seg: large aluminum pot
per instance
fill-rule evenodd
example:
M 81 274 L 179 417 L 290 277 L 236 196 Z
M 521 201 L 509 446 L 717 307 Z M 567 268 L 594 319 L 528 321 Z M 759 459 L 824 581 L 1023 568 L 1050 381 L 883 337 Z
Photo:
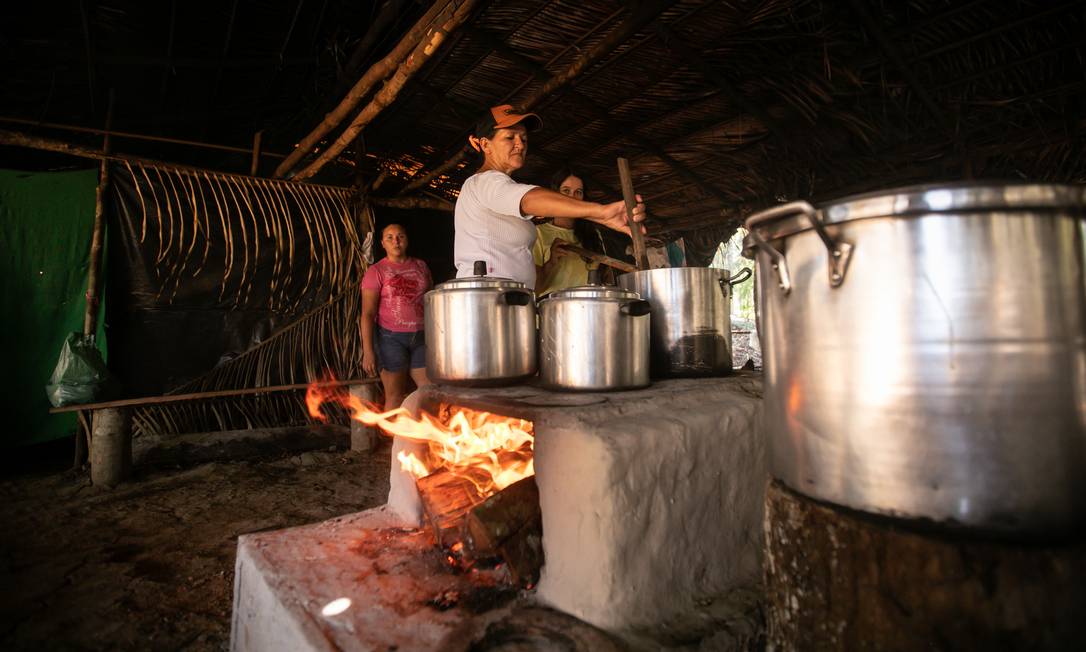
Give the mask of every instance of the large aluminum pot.
M 637 293 L 651 304 L 651 373 L 655 377 L 714 376 L 731 374 L 732 370 L 732 355 L 730 317 L 731 287 L 747 279 L 751 271 L 745 270 L 731 280 L 727 270 L 696 267 L 643 270 L 618 276 L 619 286 Z
M 772 474 L 803 494 L 853 508 L 891 516 L 918 517 L 1008 534 L 1047 533 L 1070 527 L 1086 518 L 1086 252 L 1086 189 L 1070 185 L 960 185 L 912 187 L 844 199 L 818 208 L 797 201 L 749 217 L 745 252 L 757 259 L 761 335 L 766 373 L 765 420 L 772 446 Z
M 540 300 L 540 374 L 542 385 L 559 389 L 586 390 L 618 390 L 644 387 L 650 385 L 649 366 L 650 305 L 633 292 L 614 287 L 587 285 L 556 291 Z
M 439 285 L 424 296 L 427 375 L 431 381 L 450 384 L 491 385 L 517 380 L 534 375 L 537 370 L 536 315 L 534 294 L 521 283 L 509 279 L 484 276 L 486 267 L 476 264 L 477 276 L 454 279 Z

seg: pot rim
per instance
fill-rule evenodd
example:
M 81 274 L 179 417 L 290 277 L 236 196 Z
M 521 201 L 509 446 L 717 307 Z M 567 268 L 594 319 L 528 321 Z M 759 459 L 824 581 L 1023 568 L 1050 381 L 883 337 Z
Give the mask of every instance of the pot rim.
M 939 214 L 970 214 L 989 211 L 1026 212 L 1034 211 L 1086 213 L 1086 186 L 1023 182 L 966 181 L 907 186 L 852 195 L 828 201 L 813 207 L 808 204 L 824 226 L 871 218 Z M 791 236 L 814 228 L 805 214 L 799 211 L 784 213 L 775 218 L 758 219 L 779 207 L 774 207 L 750 215 L 744 222 L 749 231 L 753 222 L 762 222 L 755 226 L 765 240 L 774 240 Z M 754 240 L 748 233 L 743 242 L 744 255 L 752 259 L 755 246 Z
M 641 295 L 634 291 L 621 288 L 617 286 L 586 285 L 560 289 L 545 295 L 539 300 L 540 305 L 546 302 L 563 300 L 582 301 L 622 301 L 641 300 Z
M 503 277 L 481 276 L 471 276 L 451 279 L 435 286 L 430 292 L 451 291 L 467 289 L 499 289 L 503 290 L 514 289 L 527 289 L 524 283 Z

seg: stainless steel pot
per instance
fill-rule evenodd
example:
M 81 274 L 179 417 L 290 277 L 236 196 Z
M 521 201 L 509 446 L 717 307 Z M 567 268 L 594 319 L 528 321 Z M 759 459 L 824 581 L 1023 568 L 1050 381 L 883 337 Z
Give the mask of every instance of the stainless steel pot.
M 797 201 L 749 217 L 745 252 L 757 260 L 761 334 L 766 374 L 765 421 L 772 444 L 771 472 L 799 492 L 853 508 L 893 516 L 920 517 L 1009 533 L 1046 532 L 1071 526 L 1086 517 L 1086 252 L 1086 190 L 1080 186 L 1024 185 L 917 186 L 845 199 L 819 208 Z
M 649 304 L 633 292 L 614 287 L 590 285 L 560 290 L 549 294 L 540 301 L 540 377 L 543 384 L 553 388 L 579 390 L 617 390 L 644 387 L 650 385 L 649 368 Z
M 475 264 L 476 276 L 454 279 L 439 285 L 424 296 L 427 373 L 431 381 L 452 384 L 487 385 L 516 380 L 534 375 L 537 370 L 536 317 L 534 294 L 521 283 L 509 279 L 485 276 L 486 265 Z
M 732 280 L 726 270 L 693 267 L 645 270 L 624 274 L 618 277 L 619 285 L 640 295 L 651 304 L 651 372 L 654 377 L 705 376 L 725 375 L 732 373 L 732 359 L 730 317 L 731 287 L 749 278 L 751 270 L 745 270 Z

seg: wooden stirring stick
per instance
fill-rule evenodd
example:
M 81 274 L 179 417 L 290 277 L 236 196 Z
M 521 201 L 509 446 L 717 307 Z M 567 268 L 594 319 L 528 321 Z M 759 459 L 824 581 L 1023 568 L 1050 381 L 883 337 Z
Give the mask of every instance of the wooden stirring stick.
M 633 221 L 633 212 L 636 206 L 636 200 L 628 160 L 620 156 L 617 160 L 620 180 L 624 200 L 626 206 L 627 222 L 630 228 L 635 264 L 639 270 L 649 269 L 644 237 L 641 231 L 641 225 Z

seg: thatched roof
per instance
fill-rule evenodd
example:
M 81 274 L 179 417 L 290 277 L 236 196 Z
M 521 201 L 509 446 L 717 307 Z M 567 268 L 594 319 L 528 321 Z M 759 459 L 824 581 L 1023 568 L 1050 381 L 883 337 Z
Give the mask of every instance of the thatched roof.
M 641 2 L 586 0 L 495 0 L 481 5 L 363 133 L 364 156 L 341 156 L 368 180 L 389 172 L 374 195 L 393 195 L 462 149 L 469 127 L 490 104 L 527 102 L 543 118 L 544 128 L 532 137 L 524 180 L 542 182 L 558 165 L 570 161 L 586 173 L 590 199 L 618 199 L 615 157 L 630 157 L 637 190 L 645 196 L 658 233 L 709 227 L 725 231 L 750 211 L 784 199 L 830 197 L 905 183 L 972 178 L 1016 178 L 1086 182 L 1086 51 L 1084 2 L 913 0 L 909 2 L 784 0 Z M 388 0 L 387 24 L 366 32 L 383 14 L 345 0 L 140 3 L 85 2 L 86 16 L 70 5 L 5 31 L 5 49 L 11 51 L 0 114 L 100 127 L 106 85 L 118 88 L 118 128 L 246 146 L 261 128 L 267 148 L 285 152 L 310 129 L 369 64 L 379 59 L 426 9 L 425 3 Z M 465 161 L 424 189 L 431 196 L 452 198 L 475 164 Z M 322 181 L 347 184 L 356 180 L 356 170 L 342 163 L 324 169 Z M 540 98 L 585 53 L 599 55 L 572 80 Z M 599 46 L 633 25 L 632 35 L 601 51 Z

